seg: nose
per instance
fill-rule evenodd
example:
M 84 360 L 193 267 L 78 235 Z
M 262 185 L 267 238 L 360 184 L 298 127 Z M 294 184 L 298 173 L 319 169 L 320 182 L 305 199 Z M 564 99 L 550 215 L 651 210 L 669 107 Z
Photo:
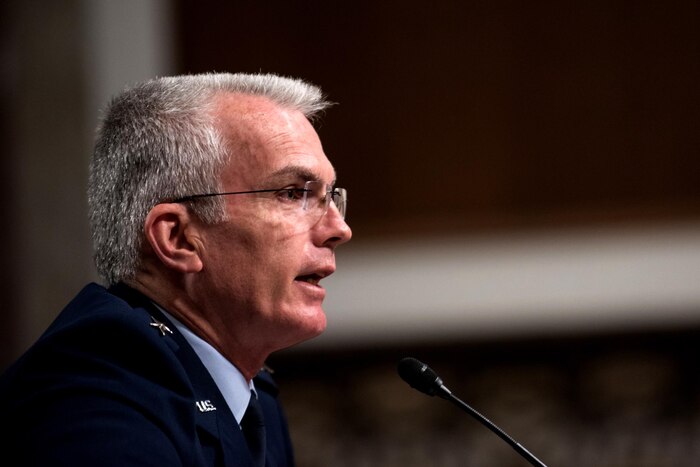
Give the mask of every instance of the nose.
M 334 203 L 330 203 L 328 210 L 318 223 L 313 227 L 314 237 L 314 242 L 319 246 L 326 246 L 334 249 L 338 246 L 349 241 L 352 237 L 352 230 L 343 218 Z

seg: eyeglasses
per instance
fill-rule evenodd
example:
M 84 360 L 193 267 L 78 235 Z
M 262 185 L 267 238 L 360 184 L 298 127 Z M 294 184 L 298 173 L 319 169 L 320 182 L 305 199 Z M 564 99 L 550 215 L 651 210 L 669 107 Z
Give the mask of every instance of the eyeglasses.
M 331 200 L 335 204 L 342 219 L 345 218 L 347 207 L 347 189 L 329 186 L 319 181 L 306 181 L 303 188 L 281 188 L 231 192 L 198 194 L 181 197 L 170 201 L 176 203 L 191 201 L 202 198 L 218 196 L 261 193 L 275 193 L 277 198 L 282 202 L 286 209 L 303 211 L 316 221 L 323 217 L 328 210 Z

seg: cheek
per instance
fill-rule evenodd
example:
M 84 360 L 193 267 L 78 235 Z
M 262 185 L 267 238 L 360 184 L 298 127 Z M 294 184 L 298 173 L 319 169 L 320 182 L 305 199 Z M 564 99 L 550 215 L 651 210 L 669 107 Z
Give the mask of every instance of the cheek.
M 235 274 L 243 279 L 259 284 L 275 282 L 272 286 L 279 287 L 281 281 L 290 282 L 298 272 L 304 252 L 303 236 L 298 234 L 288 223 L 280 222 L 259 222 L 256 229 L 240 229 L 232 235 L 229 246 L 231 250 L 230 267 L 235 270 Z
M 297 268 L 301 262 L 305 252 L 308 235 L 303 228 L 296 224 L 279 220 L 273 220 L 271 219 L 264 223 L 265 227 L 255 239 L 255 244 L 250 246 L 260 253 L 261 257 L 283 269 Z
M 256 291 L 247 290 L 246 293 L 273 295 L 283 293 L 299 272 L 308 246 L 308 232 L 297 223 L 275 215 L 268 209 L 257 209 L 246 212 L 231 213 L 226 227 L 217 232 L 210 256 L 229 277 L 235 277 L 236 283 L 244 287 L 260 289 Z

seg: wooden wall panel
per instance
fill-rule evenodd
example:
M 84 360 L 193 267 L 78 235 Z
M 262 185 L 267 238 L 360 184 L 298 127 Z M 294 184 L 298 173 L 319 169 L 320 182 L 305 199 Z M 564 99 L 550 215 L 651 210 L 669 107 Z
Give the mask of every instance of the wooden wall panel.
M 302 77 L 319 84 L 339 106 L 330 110 L 320 129 L 325 148 L 338 169 L 340 182 L 350 190 L 349 218 L 357 235 L 402 234 L 448 229 L 506 228 L 696 218 L 700 212 L 700 132 L 696 131 L 700 120 L 700 4 L 689 0 L 666 3 L 617 1 L 574 5 L 557 2 L 440 2 L 430 6 L 423 2 L 218 2 L 211 1 L 179 3 L 180 70 L 184 72 L 221 71 L 275 72 Z

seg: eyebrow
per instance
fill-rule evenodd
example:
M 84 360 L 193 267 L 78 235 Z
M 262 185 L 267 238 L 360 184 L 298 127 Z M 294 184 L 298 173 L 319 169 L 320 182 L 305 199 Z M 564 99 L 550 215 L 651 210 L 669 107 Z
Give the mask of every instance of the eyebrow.
M 295 165 L 289 165 L 291 166 L 286 166 L 272 173 L 265 179 L 267 183 L 272 183 L 276 181 L 280 181 L 291 176 L 296 180 L 301 181 L 313 181 L 320 180 L 319 174 L 315 173 L 308 169 L 308 167 Z M 336 181 L 334 178 L 329 185 L 334 186 Z

